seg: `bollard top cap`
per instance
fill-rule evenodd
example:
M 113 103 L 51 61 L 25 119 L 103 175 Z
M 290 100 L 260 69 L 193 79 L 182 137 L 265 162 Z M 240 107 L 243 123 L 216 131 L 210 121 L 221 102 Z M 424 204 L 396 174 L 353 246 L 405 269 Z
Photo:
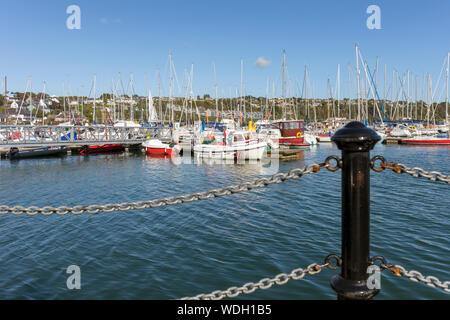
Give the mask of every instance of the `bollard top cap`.
M 375 130 L 366 127 L 363 123 L 356 121 L 352 121 L 336 132 L 333 136 L 331 140 L 336 143 L 339 149 L 345 151 L 370 151 L 381 138 L 376 132 Z

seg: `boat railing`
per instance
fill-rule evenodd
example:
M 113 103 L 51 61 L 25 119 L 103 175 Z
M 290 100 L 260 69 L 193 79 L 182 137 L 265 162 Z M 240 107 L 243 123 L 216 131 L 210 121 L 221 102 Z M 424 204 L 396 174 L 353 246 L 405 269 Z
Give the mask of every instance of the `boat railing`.
M 0 130 L 2 138 L 0 142 L 0 147 L 7 148 L 13 146 L 18 146 L 22 147 L 29 146 L 47 146 L 95 144 L 110 143 L 139 143 L 145 141 L 147 136 L 156 136 L 158 133 L 158 129 L 150 127 L 133 127 L 91 126 L 65 126 L 53 125 L 44 126 L 22 125 L 1 125 Z

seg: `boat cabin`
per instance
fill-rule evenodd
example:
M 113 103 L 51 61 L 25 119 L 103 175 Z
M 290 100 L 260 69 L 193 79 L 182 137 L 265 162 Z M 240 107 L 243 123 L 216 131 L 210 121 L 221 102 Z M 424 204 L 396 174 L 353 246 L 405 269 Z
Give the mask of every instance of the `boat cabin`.
M 288 120 L 284 121 L 279 121 L 277 124 L 280 131 L 282 137 L 296 137 L 300 135 L 303 136 L 305 128 L 303 120 Z

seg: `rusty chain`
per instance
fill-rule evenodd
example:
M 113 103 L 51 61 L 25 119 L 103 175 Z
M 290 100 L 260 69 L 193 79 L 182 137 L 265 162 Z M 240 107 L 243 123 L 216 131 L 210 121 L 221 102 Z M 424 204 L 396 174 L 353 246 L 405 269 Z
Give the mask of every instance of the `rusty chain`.
M 225 290 L 217 290 L 207 294 L 199 294 L 193 297 L 186 297 L 180 299 L 182 300 L 220 300 L 224 298 L 234 298 L 241 294 L 250 294 L 259 289 L 264 290 L 268 289 L 274 285 L 283 285 L 292 280 L 299 280 L 304 278 L 306 274 L 313 275 L 320 273 L 324 267 L 334 270 L 337 269 L 342 265 L 342 260 L 336 255 L 333 254 L 326 257 L 324 264 L 320 265 L 316 263 L 312 263 L 306 269 L 300 268 L 292 270 L 289 274 L 281 273 L 272 278 L 262 278 L 258 283 L 249 282 L 240 287 L 233 286 Z M 332 264 L 331 259 L 335 259 L 336 263 Z
M 372 158 L 370 163 L 372 169 L 376 172 L 380 172 L 386 170 L 384 169 L 389 169 L 398 174 L 406 173 L 416 178 L 425 178 L 432 181 L 440 181 L 445 183 L 450 184 L 450 175 L 445 175 L 439 172 L 435 171 L 429 171 L 431 172 L 426 171 L 421 168 L 417 167 L 410 168 L 403 164 L 394 162 L 387 162 L 385 158 L 379 155 Z M 380 167 L 375 166 L 377 161 L 380 161 Z
M 450 281 L 441 282 L 437 277 L 433 276 L 425 276 L 418 271 L 414 270 L 407 271 L 403 266 L 399 265 L 389 264 L 383 256 L 377 256 L 372 258 L 370 262 L 375 265 L 375 261 L 380 261 L 381 270 L 389 270 L 393 274 L 398 277 L 406 276 L 410 280 L 417 283 L 420 282 L 425 283 L 428 287 L 439 288 L 450 294 Z
M 281 183 L 291 179 L 298 179 L 305 175 L 317 173 L 322 168 L 326 168 L 330 171 L 336 171 L 340 169 L 341 165 L 341 160 L 336 156 L 328 156 L 324 162 L 319 164 L 315 163 L 309 165 L 303 168 L 295 168 L 286 173 L 278 173 L 268 178 L 260 178 L 252 182 L 245 182 L 238 185 L 233 185 L 208 191 L 189 194 L 152 200 L 111 204 L 67 207 L 67 206 L 54 207 L 50 206 L 41 207 L 31 206 L 29 207 L 0 205 L 0 214 L 5 214 L 10 213 L 17 215 L 24 213 L 28 215 L 35 215 L 39 213 L 47 216 L 53 214 L 64 215 L 71 213 L 76 215 L 84 213 L 95 214 L 99 212 L 105 212 L 139 210 L 147 208 L 153 208 L 215 198 L 237 193 L 249 191 L 258 188 L 268 187 L 268 185 Z M 335 161 L 335 165 L 331 165 L 331 161 Z

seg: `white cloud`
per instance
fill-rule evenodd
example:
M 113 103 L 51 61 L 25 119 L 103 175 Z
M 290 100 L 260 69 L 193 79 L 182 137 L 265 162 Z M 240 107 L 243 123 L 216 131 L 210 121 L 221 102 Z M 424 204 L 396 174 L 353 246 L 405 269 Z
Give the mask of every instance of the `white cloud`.
M 101 18 L 100 21 L 101 23 L 105 24 L 109 23 L 108 22 L 107 18 Z
M 265 61 L 264 57 L 260 57 L 255 61 L 254 65 L 260 68 L 264 68 L 268 66 L 272 63 L 272 61 L 266 60 Z

